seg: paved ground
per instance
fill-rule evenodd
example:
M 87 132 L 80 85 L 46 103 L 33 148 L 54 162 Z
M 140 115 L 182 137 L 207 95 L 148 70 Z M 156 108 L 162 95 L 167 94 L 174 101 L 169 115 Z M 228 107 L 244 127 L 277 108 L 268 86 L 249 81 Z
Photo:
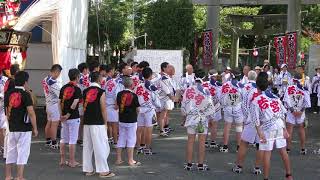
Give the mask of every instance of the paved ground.
M 254 150 L 252 147 L 247 157 L 244 172 L 243 174 L 238 175 L 231 172 L 232 164 L 235 160 L 236 155 L 235 150 L 234 138 L 232 138 L 232 147 L 231 152 L 226 154 L 220 153 L 216 150 L 207 150 L 207 163 L 211 169 L 209 172 L 196 172 L 198 171 L 187 172 L 182 168 L 185 161 L 185 156 L 186 134 L 184 128 L 180 126 L 180 117 L 179 112 L 172 112 L 171 117 L 172 125 L 175 129 L 173 135 L 168 138 L 163 138 L 155 137 L 153 146 L 154 150 L 158 154 L 151 156 L 137 156 L 137 160 L 142 161 L 142 167 L 132 168 L 125 166 L 114 166 L 115 158 L 115 152 L 113 149 L 109 157 L 109 163 L 112 170 L 118 175 L 112 179 L 125 180 L 123 179 L 138 180 L 189 180 L 193 179 L 198 180 L 206 179 L 227 180 L 249 180 L 262 179 L 262 176 L 255 176 L 250 173 L 254 160 Z M 69 180 L 76 179 L 85 180 L 98 179 L 98 177 L 85 177 L 82 173 L 80 168 L 76 169 L 67 168 L 61 169 L 58 167 L 59 157 L 58 151 L 52 151 L 44 147 L 39 141 L 43 140 L 43 134 L 38 138 L 33 140 L 29 164 L 26 168 L 26 178 L 29 180 Z M 294 172 L 293 175 L 296 180 L 320 180 L 320 156 L 310 154 L 300 157 L 297 138 L 295 134 L 294 148 L 290 155 Z M 312 150 L 320 146 L 320 115 L 309 114 L 308 143 L 307 147 Z M 272 158 L 271 179 L 278 180 L 284 179 L 284 173 L 282 163 L 276 151 L 275 150 Z M 0 180 L 4 175 L 4 163 L 0 160 Z M 82 151 L 79 146 L 77 153 L 78 160 L 81 160 Z M 220 125 L 219 140 L 221 143 L 222 128 Z

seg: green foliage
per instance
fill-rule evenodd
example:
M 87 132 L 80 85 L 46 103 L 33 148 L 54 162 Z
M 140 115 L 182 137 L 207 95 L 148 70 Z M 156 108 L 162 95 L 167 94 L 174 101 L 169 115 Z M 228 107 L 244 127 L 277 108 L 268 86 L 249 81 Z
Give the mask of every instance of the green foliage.
M 180 49 L 184 47 L 188 47 L 192 43 L 193 39 L 194 25 L 194 19 L 193 14 L 194 10 L 192 5 L 189 0 L 159 0 L 150 4 L 149 9 L 146 20 L 146 29 L 148 34 L 148 38 L 154 43 L 154 47 L 158 49 Z

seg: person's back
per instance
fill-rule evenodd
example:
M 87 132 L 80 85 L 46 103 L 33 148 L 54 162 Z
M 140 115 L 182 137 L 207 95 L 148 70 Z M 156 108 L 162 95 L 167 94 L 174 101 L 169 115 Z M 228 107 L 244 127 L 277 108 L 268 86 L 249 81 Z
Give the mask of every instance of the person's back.
M 101 110 L 100 99 L 104 92 L 104 90 L 97 86 L 92 86 L 84 90 L 83 94 L 84 100 L 84 124 L 87 125 L 101 125 L 105 124 L 103 119 Z
M 118 93 L 117 97 L 117 101 L 119 108 L 119 122 L 124 123 L 133 123 L 137 122 L 137 109 L 140 105 L 139 104 L 137 95 L 132 91 L 130 90 L 126 89 Z

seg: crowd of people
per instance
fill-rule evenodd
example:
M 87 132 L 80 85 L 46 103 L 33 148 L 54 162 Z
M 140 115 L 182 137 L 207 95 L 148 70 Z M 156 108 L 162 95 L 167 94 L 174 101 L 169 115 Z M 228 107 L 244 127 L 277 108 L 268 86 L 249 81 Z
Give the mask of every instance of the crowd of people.
M 187 134 L 186 161 L 184 168 L 189 171 L 195 169 L 206 172 L 210 168 L 204 163 L 206 148 L 219 148 L 219 152 L 226 153 L 230 151 L 229 138 L 232 125 L 235 124 L 237 160 L 232 171 L 236 173 L 241 173 L 249 144 L 257 146 L 256 159 L 253 170 L 253 174 L 263 174 L 265 180 L 269 178 L 270 161 L 271 153 L 274 147 L 278 149 L 285 166 L 285 179 L 293 180 L 288 153 L 291 151 L 291 146 L 293 127 L 298 126 L 300 141 L 300 155 L 306 155 L 305 111 L 309 108 L 315 113 L 319 113 L 320 99 L 320 67 L 315 68 L 316 74 L 311 80 L 304 72 L 304 66 L 298 66 L 296 70 L 290 73 L 286 64 L 271 70 L 269 63 L 265 62 L 264 67 L 256 66 L 252 71 L 250 66 L 245 66 L 242 73 L 237 69 L 226 68 L 223 74 L 212 68 L 207 74 L 202 70 L 197 70 L 195 74 L 191 64 L 186 66 L 186 73 L 177 81 L 175 77 L 175 67 L 167 62 L 162 63 L 158 74 L 151 69 L 148 62 L 143 61 L 139 63 L 133 61 L 128 64 L 123 63 L 116 68 L 109 65 L 101 65 L 97 62 L 79 64 L 78 68 L 65 70 L 60 65 L 56 64 L 51 67 L 50 73 L 42 82 L 46 103 L 47 123 L 45 129 L 46 147 L 60 150 L 60 166 L 81 167 L 86 176 L 92 176 L 97 173 L 101 179 L 116 176 L 111 171 L 108 165 L 108 158 L 111 147 L 116 149 L 116 165 L 123 165 L 122 152 L 126 148 L 128 166 L 140 166 L 141 162 L 135 161 L 134 154 L 153 155 L 152 146 L 152 135 L 155 125 L 159 130 L 159 137 L 169 137 L 173 130 L 169 121 L 170 112 L 180 103 L 183 120 L 182 124 L 186 129 Z M 32 134 L 38 135 L 32 92 L 28 86 L 29 74 L 24 71 L 20 71 L 14 64 L 9 71 L 1 71 L 0 82 L 0 118 L 0 138 L 1 152 L 6 159 L 6 180 L 12 179 L 11 169 L 13 165 L 17 165 L 17 180 L 24 180 L 23 173 L 24 167 L 27 163 L 30 152 Z M 224 120 L 223 139 L 221 145 L 216 141 L 217 136 L 218 122 Z M 62 86 L 58 80 L 62 71 L 68 71 L 69 82 Z M 77 144 L 81 144 L 83 148 L 82 163 L 78 162 L 75 157 Z M 193 150 L 197 135 L 198 137 L 198 156 L 197 163 L 193 163 Z M 61 124 L 60 141 L 57 140 L 57 132 Z M 66 159 L 66 145 L 68 145 L 69 157 Z

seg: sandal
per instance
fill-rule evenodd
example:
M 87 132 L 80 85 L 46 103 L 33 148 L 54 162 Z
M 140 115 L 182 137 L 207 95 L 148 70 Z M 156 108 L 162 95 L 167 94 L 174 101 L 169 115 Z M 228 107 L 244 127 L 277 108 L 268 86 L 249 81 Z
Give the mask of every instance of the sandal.
M 74 162 L 76 163 L 72 165 L 70 162 L 66 161 L 66 165 L 72 168 L 81 167 L 82 167 L 82 164 L 78 162 Z
M 95 171 L 91 171 L 93 172 L 89 172 L 85 173 L 85 176 L 91 176 L 95 175 Z
M 110 172 L 106 173 L 108 174 L 99 174 L 99 177 L 102 178 L 110 178 L 115 176 L 115 174 Z
M 131 167 L 136 167 L 141 165 L 141 163 L 136 161 L 135 163 L 131 164 L 128 165 Z

